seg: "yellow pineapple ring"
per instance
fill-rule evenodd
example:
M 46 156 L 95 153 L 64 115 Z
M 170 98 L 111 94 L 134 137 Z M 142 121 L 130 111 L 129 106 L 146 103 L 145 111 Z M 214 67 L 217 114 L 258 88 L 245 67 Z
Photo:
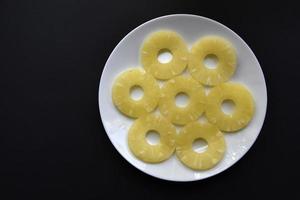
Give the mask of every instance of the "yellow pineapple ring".
M 230 77 L 234 74 L 236 67 L 237 59 L 235 50 L 229 41 L 228 41 L 223 38 L 216 36 L 205 36 L 207 37 L 200 38 L 193 46 L 191 50 L 191 55 L 189 60 L 188 69 L 192 76 L 194 78 L 199 81 L 203 84 L 212 86 L 217 85 L 230 79 Z M 212 69 L 207 68 L 204 63 L 205 58 L 210 55 L 213 55 L 217 57 L 218 61 L 216 68 Z
M 244 85 L 237 83 L 228 82 L 215 87 L 210 91 L 207 97 L 206 111 L 206 115 L 209 121 L 217 126 L 220 130 L 229 132 L 232 131 L 236 131 L 245 127 L 249 123 L 253 116 L 255 107 L 253 97 L 249 91 Z M 233 113 L 229 114 L 224 113 L 221 107 L 224 100 L 230 100 L 234 102 L 235 106 Z
M 176 130 L 174 126 L 166 119 L 164 117 L 152 114 L 149 114 L 137 119 L 130 128 L 128 136 L 128 144 L 130 149 L 135 156 L 141 160 L 151 163 L 156 163 L 161 162 L 168 159 L 173 153 L 175 149 L 176 141 Z M 158 144 L 154 145 L 149 144 L 146 139 L 146 134 L 150 131 L 156 131 L 160 136 L 160 141 Z
M 159 87 L 157 82 L 152 76 L 141 69 L 129 69 L 118 76 L 114 83 L 112 90 L 112 98 L 113 102 L 120 112 L 130 117 L 135 118 L 139 117 L 150 112 L 155 109 L 158 103 L 159 99 Z M 133 100 L 130 95 L 130 91 L 134 86 L 138 86 L 142 88 L 144 93 L 142 98 L 139 100 Z
M 188 49 L 184 41 L 180 35 L 172 31 L 164 30 L 162 31 L 158 31 L 151 34 L 144 42 L 141 49 L 141 61 L 144 69 L 158 79 L 166 80 L 171 78 L 179 74 L 186 68 L 188 61 Z M 162 63 L 158 61 L 158 56 L 160 52 L 165 50 L 169 51 L 173 56 L 171 61 L 167 63 Z
M 192 78 L 190 77 L 178 76 L 170 80 L 165 83 L 161 90 L 161 98 L 159 102 L 159 108 L 161 113 L 174 124 L 183 125 L 195 120 L 197 120 L 204 111 L 205 95 L 203 86 Z M 189 98 L 189 103 L 184 107 L 177 107 L 175 100 L 176 95 L 181 93 L 185 93 Z
M 176 154 L 180 161 L 185 165 L 195 170 L 206 170 L 211 168 L 217 164 L 223 157 L 226 149 L 226 144 L 224 138 L 223 133 L 219 131 L 217 127 L 209 123 L 202 124 L 198 122 L 191 122 L 184 127 L 179 134 L 177 138 Z M 204 139 L 207 143 L 207 147 L 205 151 L 200 153 L 193 150 L 192 146 L 193 142 L 198 139 Z

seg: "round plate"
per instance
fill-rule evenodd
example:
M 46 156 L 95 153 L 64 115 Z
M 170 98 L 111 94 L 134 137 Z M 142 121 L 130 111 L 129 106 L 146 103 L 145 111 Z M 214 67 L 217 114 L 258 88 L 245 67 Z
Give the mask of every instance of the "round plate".
M 199 16 L 183 14 L 178 14 L 160 17 L 149 21 L 136 28 L 123 38 L 115 48 L 109 57 L 106 63 L 101 77 L 99 91 L 99 105 L 101 118 L 107 134 L 112 143 L 118 151 L 127 161 L 140 170 L 155 177 L 172 181 L 191 181 L 200 180 L 218 174 L 231 166 L 239 160 L 248 151 L 255 141 L 262 127 L 266 113 L 267 101 L 267 94 L 265 81 L 263 73 L 259 63 L 251 50 L 248 46 L 238 35 L 228 28 L 221 24 L 213 20 Z M 195 171 L 190 169 L 185 166 L 176 158 L 175 154 L 168 160 L 159 164 L 148 164 L 137 159 L 130 151 L 127 144 L 127 135 L 130 127 L 134 120 L 123 115 L 117 110 L 113 104 L 111 96 L 111 90 L 114 80 L 119 73 L 129 68 L 141 66 L 139 50 L 144 39 L 148 34 L 161 29 L 170 29 L 180 34 L 184 39 L 189 47 L 200 37 L 211 34 L 221 36 L 227 39 L 233 44 L 237 51 L 238 62 L 237 69 L 231 80 L 243 83 L 250 89 L 254 97 L 256 109 L 254 117 L 247 127 L 237 133 L 225 134 L 225 138 L 227 145 L 227 149 L 224 158 L 212 169 L 204 171 Z

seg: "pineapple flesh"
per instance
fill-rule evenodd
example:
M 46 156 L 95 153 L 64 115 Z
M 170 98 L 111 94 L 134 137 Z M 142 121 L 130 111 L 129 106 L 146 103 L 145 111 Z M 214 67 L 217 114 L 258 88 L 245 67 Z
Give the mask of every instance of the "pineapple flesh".
M 187 46 L 184 41 L 182 37 L 177 33 L 172 31 L 166 30 L 162 30 L 153 33 L 148 37 L 145 40 L 142 46 L 140 54 L 141 54 L 141 62 L 145 70 L 153 75 L 156 79 L 166 80 L 178 75 L 183 72 L 187 65 L 189 55 Z M 171 61 L 167 63 L 162 63 L 158 61 L 158 55 L 161 50 L 168 50 L 173 56 Z
M 179 125 L 184 125 L 189 122 L 197 120 L 201 115 L 204 111 L 205 99 L 205 94 L 203 86 L 191 77 L 178 76 L 166 82 L 161 89 L 161 97 L 159 103 L 159 108 L 161 113 L 168 119 L 173 123 Z M 189 103 L 184 107 L 180 107 L 176 105 L 175 96 L 180 93 L 186 93 L 189 97 Z
M 131 69 L 127 70 L 119 75 L 115 81 L 113 85 L 112 92 L 112 99 L 114 104 L 118 109 L 119 111 L 128 116 L 133 118 L 137 118 L 150 112 L 154 110 L 157 106 L 159 99 L 159 91 L 160 89 L 154 77 L 147 73 L 142 69 L 134 68 L 136 69 Z M 130 95 L 130 91 L 134 86 L 138 86 L 142 88 L 144 93 L 142 98 L 138 100 L 134 100 Z
M 221 37 L 217 36 L 206 36 L 201 38 L 192 46 L 190 59 L 189 60 L 188 69 L 190 73 L 195 79 L 199 81 L 205 85 L 214 86 L 229 80 L 234 73 L 236 68 L 237 59 L 235 50 L 230 42 Z M 204 63 L 205 58 L 209 55 L 214 55 L 218 58 L 218 62 L 215 69 L 211 69 L 206 67 Z
M 207 122 L 208 123 L 191 122 L 184 127 L 179 134 L 176 141 L 176 154 L 179 159 L 183 164 L 192 169 L 197 170 L 206 170 L 211 168 L 215 166 L 223 157 L 226 149 L 226 145 L 224 137 L 222 132 L 215 126 Z M 194 151 L 192 146 L 193 142 L 198 139 L 204 139 L 207 143 L 207 147 L 205 151 L 200 153 Z
M 152 163 L 158 163 L 168 159 L 175 151 L 176 139 L 176 130 L 174 126 L 166 119 L 162 116 L 151 114 L 145 115 L 139 118 L 134 122 L 129 131 L 128 138 L 128 144 L 131 151 L 136 157 L 145 162 Z M 160 134 L 160 140 L 158 144 L 154 145 L 149 144 L 146 139 L 146 134 L 153 130 Z
M 245 127 L 249 123 L 253 116 L 255 107 L 253 98 L 251 94 L 247 88 L 243 85 L 238 83 L 227 82 L 213 88 L 209 93 L 207 97 L 206 110 L 206 114 L 208 119 L 211 123 L 216 125 L 221 131 L 231 132 L 239 130 Z M 235 103 L 235 108 L 231 114 L 227 114 L 223 112 L 221 108 L 222 104 L 226 100 L 231 100 Z

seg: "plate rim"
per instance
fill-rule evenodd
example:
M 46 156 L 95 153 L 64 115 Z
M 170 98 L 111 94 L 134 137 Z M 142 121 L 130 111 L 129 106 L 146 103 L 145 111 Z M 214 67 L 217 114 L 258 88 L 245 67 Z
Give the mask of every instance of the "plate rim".
M 117 151 L 121 156 L 123 158 L 129 163 L 137 169 L 145 174 L 146 174 L 164 181 L 181 182 L 191 182 L 203 180 L 217 175 L 225 171 L 230 168 L 234 165 L 241 159 L 245 156 L 252 147 L 260 134 L 265 122 L 268 105 L 268 94 L 267 85 L 264 73 L 260 63 L 256 56 L 252 50 L 246 42 L 236 33 L 233 30 L 219 22 L 213 19 L 211 19 L 207 17 L 202 16 L 193 14 L 168 14 L 170 15 L 165 15 L 151 19 L 141 24 L 133 29 L 124 36 L 118 43 L 111 52 L 107 59 L 105 63 L 100 77 L 98 91 L 98 105 L 101 122 L 106 134 L 109 139 L 110 142 Z M 143 26 L 144 26 L 155 21 L 165 18 L 175 17 L 179 17 L 177 16 L 186 17 L 193 17 L 198 18 L 209 21 L 223 27 L 236 36 L 244 43 L 246 48 L 250 51 L 252 55 L 255 59 L 259 65 L 259 69 L 263 76 L 264 84 L 263 86 L 266 92 L 266 104 L 265 108 L 263 112 L 263 119 L 262 124 L 259 128 L 258 134 L 257 135 L 254 139 L 252 143 L 249 147 L 243 154 L 240 158 L 236 159 L 232 164 L 228 165 L 228 167 L 223 169 L 216 173 L 215 174 L 198 179 L 188 180 L 176 180 L 165 178 L 160 177 L 153 174 L 151 174 L 139 168 L 132 163 L 125 157 L 122 154 L 118 148 L 114 145 L 110 136 L 108 133 L 103 121 L 101 113 L 100 99 L 101 87 L 102 78 L 107 68 L 107 64 L 116 50 L 123 41 L 126 40 L 129 35 Z

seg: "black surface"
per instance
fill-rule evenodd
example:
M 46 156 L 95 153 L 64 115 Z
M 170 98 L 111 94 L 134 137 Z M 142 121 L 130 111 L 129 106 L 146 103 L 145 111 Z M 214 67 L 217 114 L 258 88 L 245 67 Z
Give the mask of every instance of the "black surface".
M 299 184 L 292 182 L 299 180 L 299 133 L 299 70 L 300 66 L 299 51 L 299 15 L 298 6 L 290 4 L 286 1 L 276 4 L 245 3 L 233 4 L 226 1 L 208 3 L 204 1 L 115 1 L 86 0 L 18 1 L 0 0 L 0 169 L 1 196 L 8 192 L 12 198 L 17 197 L 79 197 L 83 199 L 102 197 L 106 195 L 146 199 L 203 199 L 256 197 L 273 195 L 288 199 L 297 195 L 296 190 Z M 109 55 L 117 43 L 131 30 L 142 23 L 159 16 L 174 13 L 189 13 L 205 16 L 221 22 L 239 34 L 249 45 L 255 53 L 264 71 L 268 89 L 268 110 L 264 126 L 258 139 L 253 147 L 237 164 L 217 176 L 201 181 L 183 184 L 164 181 L 146 175 L 134 168 L 121 157 L 111 144 L 103 129 L 100 119 L 97 99 L 99 79 L 104 65 Z

